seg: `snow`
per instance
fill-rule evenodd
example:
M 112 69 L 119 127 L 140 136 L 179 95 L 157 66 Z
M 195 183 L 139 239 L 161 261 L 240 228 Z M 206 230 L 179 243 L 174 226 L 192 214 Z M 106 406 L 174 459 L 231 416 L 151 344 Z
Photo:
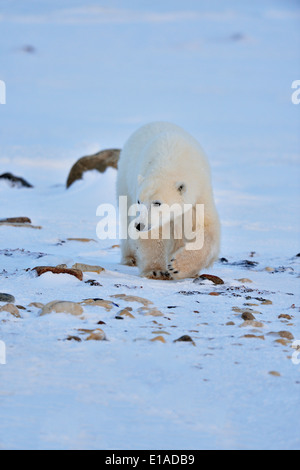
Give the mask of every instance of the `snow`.
M 15 189 L 0 181 L 0 217 L 28 216 L 40 229 L 0 226 L 0 292 L 11 293 L 25 310 L 20 310 L 21 319 L 0 311 L 0 340 L 6 343 L 6 365 L 0 364 L 0 449 L 299 449 L 300 367 L 292 362 L 293 340 L 284 345 L 277 342 L 279 331 L 287 331 L 300 340 L 299 241 L 299 106 L 291 104 L 292 82 L 299 78 L 299 7 L 297 2 L 257 0 L 247 5 L 231 0 L 224 2 L 167 1 L 163 2 L 111 1 L 109 8 L 96 1 L 86 7 L 76 0 L 29 1 L 22 5 L 7 0 L 1 3 L 0 79 L 6 81 L 6 105 L 0 105 L 0 174 L 10 171 L 27 179 L 35 188 Z M 175 282 L 140 279 L 137 269 L 120 265 L 119 240 L 98 240 L 96 233 L 98 204 L 115 203 L 116 170 L 110 169 L 103 175 L 92 171 L 66 191 L 65 183 L 69 170 L 77 158 L 105 148 L 120 148 L 136 128 L 152 120 L 169 120 L 185 128 L 200 140 L 211 161 L 216 199 L 222 223 L 222 255 L 229 263 L 218 262 L 208 272 L 222 278 L 226 284 L 215 286 L 208 281 L 196 285 L 191 279 Z M 85 304 L 83 318 L 61 313 L 40 316 L 39 308 L 28 306 L 33 302 L 47 303 L 56 300 L 79 302 L 89 298 L 102 298 L 118 304 L 111 311 Z M 29 270 L 39 265 L 73 264 L 78 262 L 105 267 L 103 274 L 85 273 L 83 283 L 72 276 L 47 273 L 38 278 Z M 139 310 L 142 304 L 112 297 L 121 293 L 149 299 L 164 315 L 155 317 Z M 263 328 L 242 327 L 241 314 L 231 308 L 252 308 L 257 321 L 263 322 Z M 102 328 L 108 341 L 84 341 L 87 335 L 77 330 Z M 121 309 L 130 305 L 134 318 L 115 319 Z M 232 263 L 247 259 L 260 263 L 248 269 Z M 183 335 L 190 335 L 195 343 L 174 341 Z M 67 238 L 89 238 L 95 240 L 84 244 Z M 83 341 L 65 341 L 68 336 L 79 336 Z M 85 282 L 91 278 L 102 285 L 96 287 Z M 291 315 L 291 320 L 278 318 L 281 313 Z M 149 340 L 162 335 L 166 342 Z M 242 337 L 250 333 L 265 339 Z M 281 373 L 279 377 L 269 374 L 272 370 Z M 252 283 L 237 281 L 247 277 Z

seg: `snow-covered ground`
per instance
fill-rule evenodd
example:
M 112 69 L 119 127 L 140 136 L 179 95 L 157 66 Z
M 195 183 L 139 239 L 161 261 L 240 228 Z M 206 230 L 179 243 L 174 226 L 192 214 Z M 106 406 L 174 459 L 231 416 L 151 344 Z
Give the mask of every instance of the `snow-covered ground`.
M 98 449 L 300 448 L 300 364 L 295 364 L 294 341 L 300 340 L 299 244 L 299 141 L 300 105 L 291 104 L 292 82 L 300 78 L 299 5 L 297 1 L 209 2 L 191 1 L 111 1 L 107 7 L 95 1 L 89 7 L 76 0 L 29 2 L 2 1 L 0 13 L 0 79 L 5 81 L 7 89 L 6 105 L 0 105 L 0 174 L 9 171 L 26 178 L 35 188 L 13 189 L 0 180 L 0 217 L 28 216 L 39 229 L 0 226 L 0 292 L 13 295 L 21 317 L 0 311 L 0 340 L 6 343 L 6 365 L 0 365 L 0 449 Z M 224 279 L 224 285 L 197 284 L 190 280 L 172 282 L 141 279 L 136 268 L 120 266 L 119 240 L 97 240 L 96 232 L 98 204 L 115 201 L 116 170 L 110 169 L 103 175 L 92 171 L 66 191 L 65 182 L 72 163 L 82 156 L 104 148 L 120 148 L 136 127 L 153 120 L 169 120 L 184 127 L 198 138 L 211 160 L 216 200 L 222 223 L 222 256 L 229 262 L 219 262 L 208 272 Z M 56 300 L 78 302 L 98 298 L 112 302 L 111 309 L 87 303 L 81 317 L 60 313 L 40 316 L 40 309 L 29 304 Z M 82 282 L 69 275 L 46 274 L 37 278 L 29 269 L 41 265 L 73 264 L 79 262 L 104 267 L 102 274 L 86 273 Z M 108 341 L 87 341 L 90 331 L 102 328 Z M 258 323 L 245 325 L 240 315 L 248 309 Z M 148 302 L 161 313 L 152 316 L 142 305 Z M 123 320 L 117 318 L 124 307 L 133 308 Z M 185 334 L 190 336 L 193 342 L 173 342 Z M 89 238 L 90 242 L 71 241 L 67 238 Z M 242 259 L 254 262 L 252 266 L 242 266 Z

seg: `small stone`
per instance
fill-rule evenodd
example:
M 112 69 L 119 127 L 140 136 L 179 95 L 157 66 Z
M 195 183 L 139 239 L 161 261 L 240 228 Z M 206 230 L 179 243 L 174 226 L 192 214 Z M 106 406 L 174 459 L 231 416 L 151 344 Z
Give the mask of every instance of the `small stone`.
M 239 278 L 241 279 L 237 279 L 238 282 L 245 283 L 253 283 L 253 281 L 247 278 Z
M 83 309 L 80 304 L 72 302 L 66 301 L 52 301 L 44 306 L 41 311 L 39 316 L 41 316 L 52 313 L 65 313 L 70 314 L 75 316 L 79 316 L 83 314 Z
M 228 259 L 224 257 L 222 257 L 218 260 L 222 263 L 228 263 Z
M 15 302 L 15 297 L 9 294 L 4 293 L 0 293 L 0 302 L 13 303 Z
M 248 327 L 250 326 L 254 328 L 263 328 L 264 326 L 264 324 L 260 322 L 252 320 L 248 320 L 246 321 L 239 326 L 242 327 Z
M 118 315 L 123 316 L 130 317 L 128 318 L 133 318 L 133 319 L 135 318 L 133 314 L 126 308 L 122 310 L 121 310 Z
M 36 271 L 38 276 L 40 276 L 47 272 L 50 272 L 54 274 L 66 274 L 71 275 L 75 277 L 79 280 L 82 281 L 83 279 L 83 275 L 82 271 L 75 269 L 68 269 L 55 267 L 47 266 L 39 266 L 32 269 L 33 271 L 35 270 Z
M 116 306 L 118 305 L 114 303 L 114 302 L 96 298 L 97 299 L 87 299 L 81 302 L 84 305 L 88 305 L 101 307 L 105 308 L 106 311 L 111 311 L 115 305 Z
M 293 334 L 288 331 L 279 331 L 278 334 L 281 338 L 285 338 L 289 340 L 293 340 L 294 338 Z
M 174 343 L 177 342 L 191 342 L 195 347 L 195 344 L 192 338 L 188 335 L 184 335 L 180 337 L 173 341 Z
M 139 312 L 137 313 L 143 314 L 147 316 L 153 316 L 158 317 L 163 316 L 163 313 L 160 311 L 155 307 L 151 308 L 152 307 L 147 307 L 143 306 L 145 307 L 140 307 L 137 311 Z
M 41 309 L 44 307 L 44 304 L 39 302 L 32 302 L 34 303 L 30 303 L 28 307 L 33 307 Z
M 6 222 L 9 223 L 25 224 L 27 223 L 31 224 L 31 219 L 27 217 L 14 217 L 10 218 L 0 219 L 0 223 Z
M 250 312 L 248 311 L 246 311 L 242 313 L 242 319 L 246 321 L 255 320 L 255 319 L 254 315 Z
M 158 336 L 157 336 L 150 340 L 151 342 L 155 342 L 158 341 L 164 343 L 166 343 L 166 341 L 164 337 L 160 335 Z
M 24 179 L 22 177 L 18 177 L 10 173 L 5 173 L 1 175 L 0 174 L 0 179 L 3 179 L 9 182 L 10 186 L 13 187 L 22 188 L 20 187 L 32 188 L 33 186 Z
M 103 330 L 101 329 L 95 329 L 86 339 L 86 341 L 94 340 L 97 341 L 102 341 L 107 340 L 106 336 Z
M 137 302 L 142 304 L 145 306 L 151 305 L 154 303 L 149 300 L 141 297 L 123 294 L 118 294 L 110 296 L 113 298 L 121 299 L 128 302 Z
M 271 305 L 274 303 L 270 300 L 265 300 L 261 302 L 261 305 Z
M 288 342 L 284 339 L 280 338 L 282 339 L 276 339 L 275 342 L 280 344 L 284 346 L 287 346 Z
M 104 269 L 103 267 L 90 265 L 79 263 L 77 263 L 73 265 L 72 268 L 73 269 L 79 270 L 83 272 L 93 272 L 99 274 L 103 271 L 104 271 Z
M 267 267 L 266 266 L 265 271 L 270 272 L 275 272 L 275 268 L 271 267 Z
M 209 295 L 214 296 L 218 296 L 221 294 L 217 292 L 210 292 Z
M 66 339 L 66 341 L 73 341 L 80 342 L 82 341 L 81 338 L 80 338 L 77 336 L 68 336 Z
M 26 308 L 24 306 L 20 305 L 16 305 L 16 307 L 20 310 L 26 310 Z
M 281 377 L 281 374 L 279 372 L 275 371 L 270 371 L 269 374 L 270 375 L 278 377 Z
M 3 311 L 9 312 L 11 314 L 16 318 L 21 318 L 20 315 L 18 308 L 14 305 L 9 303 L 1 307 L 0 308 L 0 312 Z
M 220 285 L 225 283 L 224 282 L 220 277 L 208 274 L 203 274 L 201 275 L 192 282 L 198 284 L 199 282 L 200 284 L 202 280 L 208 280 L 212 282 L 216 285 Z
M 247 334 L 242 337 L 244 338 L 255 338 L 263 340 L 265 340 L 265 337 L 263 336 L 258 336 L 251 334 Z
M 293 317 L 291 315 L 285 314 L 281 314 L 277 317 L 280 319 L 283 319 L 292 320 Z
M 226 326 L 233 326 L 236 324 L 234 322 L 230 321 L 226 323 Z

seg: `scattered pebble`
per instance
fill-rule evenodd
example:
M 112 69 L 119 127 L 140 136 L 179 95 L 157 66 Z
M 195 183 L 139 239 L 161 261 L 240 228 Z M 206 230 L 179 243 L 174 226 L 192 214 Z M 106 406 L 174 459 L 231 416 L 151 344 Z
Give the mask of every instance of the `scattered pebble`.
M 39 302 L 34 302 L 32 303 L 31 303 L 27 306 L 29 307 L 33 307 L 41 309 L 44 307 L 44 304 Z
M 22 188 L 20 187 L 33 188 L 33 186 L 24 179 L 25 178 L 15 176 L 11 173 L 5 173 L 1 175 L 0 174 L 0 179 L 4 179 L 5 180 L 9 183 L 11 187 Z
M 237 279 L 238 282 L 245 283 L 253 283 L 253 281 L 247 278 L 239 278 L 241 279 Z
M 68 241 L 73 241 L 85 243 L 94 242 L 96 242 L 96 240 L 87 238 L 67 238 Z
M 278 334 L 281 338 L 285 338 L 289 340 L 293 340 L 294 338 L 293 334 L 288 331 L 279 331 Z
M 242 327 L 248 327 L 250 326 L 256 328 L 263 328 L 264 326 L 265 325 L 261 322 L 256 321 L 252 320 L 248 320 L 246 321 L 239 326 Z
M 14 217 L 10 218 L 0 219 L 0 223 L 1 223 L 5 222 L 15 224 L 13 223 L 20 224 L 24 224 L 28 223 L 31 224 L 31 219 L 27 217 Z
M 164 314 L 155 307 L 151 308 L 152 307 L 144 307 L 146 306 L 138 308 L 138 313 L 143 314 L 147 316 L 149 316 L 148 315 L 157 317 L 162 316 Z
M 80 342 L 82 341 L 81 338 L 80 338 L 77 336 L 68 336 L 66 339 L 66 341 L 73 341 Z
M 255 338 L 263 340 L 265 340 L 265 337 L 263 335 L 259 336 L 252 334 L 247 334 L 242 337 L 244 338 Z

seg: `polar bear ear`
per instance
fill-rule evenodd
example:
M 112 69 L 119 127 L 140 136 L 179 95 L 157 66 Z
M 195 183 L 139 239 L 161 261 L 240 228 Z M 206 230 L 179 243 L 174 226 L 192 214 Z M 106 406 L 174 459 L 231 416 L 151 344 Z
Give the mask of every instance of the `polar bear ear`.
M 145 178 L 143 177 L 145 176 L 139 175 L 138 176 L 137 180 L 139 185 L 143 182 Z
M 186 191 L 186 187 L 185 183 L 181 182 L 177 182 L 176 185 L 177 190 L 182 194 Z

